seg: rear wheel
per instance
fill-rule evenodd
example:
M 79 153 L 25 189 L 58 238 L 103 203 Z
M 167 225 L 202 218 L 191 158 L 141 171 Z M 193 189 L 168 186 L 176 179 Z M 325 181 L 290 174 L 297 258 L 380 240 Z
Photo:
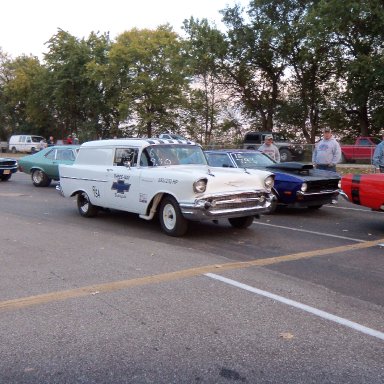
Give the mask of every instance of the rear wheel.
M 237 228 L 247 228 L 252 224 L 254 220 L 254 216 L 244 216 L 246 217 L 229 218 L 228 220 L 232 227 Z
M 292 160 L 292 153 L 287 149 L 281 149 L 280 152 L 280 161 L 283 162 L 288 162 Z
M 12 147 L 11 152 L 14 154 L 17 152 L 15 147 Z
M 77 195 L 77 202 L 78 210 L 81 216 L 86 217 L 92 217 L 96 216 L 98 211 L 98 207 L 92 204 L 89 199 L 88 195 L 84 192 L 82 192 Z
M 183 216 L 180 209 L 179 205 L 175 199 L 170 196 L 165 196 L 160 205 L 159 216 L 161 227 L 164 232 L 168 235 L 176 237 L 179 236 L 183 236 L 187 232 L 188 226 L 188 222 Z
M 51 181 L 51 179 L 41 170 L 33 170 L 31 176 L 32 181 L 35 186 L 38 187 L 46 187 L 50 185 Z

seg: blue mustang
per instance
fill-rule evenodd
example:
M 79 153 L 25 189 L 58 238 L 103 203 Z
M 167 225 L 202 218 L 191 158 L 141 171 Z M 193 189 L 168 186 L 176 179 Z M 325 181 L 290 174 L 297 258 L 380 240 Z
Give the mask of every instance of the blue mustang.
M 205 152 L 209 165 L 215 167 L 231 167 L 267 170 L 275 174 L 275 182 L 273 192 L 276 197 L 275 202 L 271 207 L 270 213 L 274 212 L 278 206 L 303 207 L 314 209 L 319 209 L 325 204 L 336 203 L 339 192 L 339 182 L 341 178 L 337 173 L 329 171 L 318 170 L 313 168 L 312 164 L 292 162 L 277 163 L 264 154 L 258 151 L 252 150 L 233 149 L 231 150 L 207 150 Z

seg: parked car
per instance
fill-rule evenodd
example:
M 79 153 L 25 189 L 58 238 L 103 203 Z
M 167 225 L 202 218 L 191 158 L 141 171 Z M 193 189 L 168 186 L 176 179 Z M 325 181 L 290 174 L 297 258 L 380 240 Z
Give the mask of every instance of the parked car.
M 365 206 L 377 211 L 384 211 L 384 173 L 378 173 L 376 174 L 347 174 L 342 177 L 341 182 L 341 188 L 343 192 L 351 202 L 358 205 Z
M 6 141 L 0 141 L 0 150 L 2 153 L 6 153 L 8 148 L 8 142 Z
M 171 133 L 163 133 L 159 135 L 160 140 L 161 139 L 167 139 L 182 140 L 186 140 L 185 138 L 180 135 Z
M 46 187 L 50 185 L 52 180 L 59 181 L 59 164 L 73 164 L 77 154 L 79 146 L 56 146 L 48 147 L 34 154 L 23 157 L 19 159 L 19 170 L 23 172 L 31 175 L 32 183 L 37 187 Z
M 18 164 L 16 160 L 11 158 L 0 158 L 0 180 L 2 181 L 6 181 L 10 179 L 13 173 L 17 172 L 18 166 Z
M 255 216 L 268 210 L 271 203 L 271 189 L 273 185 L 274 177 L 270 172 L 257 170 L 247 171 L 240 169 L 213 169 L 208 166 L 201 146 L 189 141 L 152 138 L 154 139 L 122 139 L 93 141 L 82 144 L 73 166 L 59 165 L 60 183 L 57 188 L 65 198 L 77 195 L 77 204 L 80 215 L 87 217 L 95 216 L 100 208 L 111 208 L 138 214 L 140 218 L 150 220 L 158 214 L 162 230 L 167 234 L 173 236 L 181 236 L 186 233 L 189 221 L 227 219 L 232 226 L 238 228 L 245 228 L 251 225 Z
M 354 144 L 340 144 L 342 155 L 342 162 L 352 162 L 360 160 L 371 160 L 376 147 L 381 141 L 379 138 L 373 137 L 358 137 Z
M 274 212 L 278 205 L 282 206 L 299 207 L 305 207 L 313 209 L 317 209 L 328 203 L 336 203 L 339 192 L 338 184 L 340 180 L 340 176 L 334 172 L 318 170 L 314 169 L 312 164 L 299 163 L 295 162 L 277 163 L 261 152 L 252 150 L 236 149 L 232 150 L 213 150 L 205 151 L 209 165 L 214 167 L 237 168 L 241 168 L 245 170 L 254 169 L 267 170 L 275 173 L 275 180 L 273 191 L 276 198 L 275 203 L 271 205 L 269 213 Z
M 282 136 L 276 133 L 272 132 L 267 132 L 247 132 L 244 137 L 243 146 L 244 149 L 250 149 L 257 150 L 265 141 L 265 136 L 269 135 L 273 136 L 274 145 L 279 149 L 280 157 L 281 162 L 288 162 L 294 160 L 302 160 L 304 156 L 304 148 L 302 144 L 295 143 L 288 140 Z
M 44 137 L 35 135 L 12 135 L 9 140 L 9 151 L 13 153 L 19 152 L 30 153 L 34 153 L 46 147 L 46 140 Z

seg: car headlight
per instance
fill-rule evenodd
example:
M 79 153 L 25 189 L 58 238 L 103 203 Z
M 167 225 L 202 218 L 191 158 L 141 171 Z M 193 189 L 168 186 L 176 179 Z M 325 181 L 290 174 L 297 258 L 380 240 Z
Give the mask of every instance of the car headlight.
M 196 193 L 204 193 L 206 189 L 207 183 L 207 179 L 205 178 L 203 179 L 198 180 L 193 183 L 193 191 Z
M 271 190 L 274 185 L 274 177 L 272 176 L 268 176 L 264 181 L 265 188 L 268 190 Z
M 307 186 L 308 188 L 307 183 L 303 183 L 301 187 L 301 191 L 304 192 L 308 191 L 307 190 Z

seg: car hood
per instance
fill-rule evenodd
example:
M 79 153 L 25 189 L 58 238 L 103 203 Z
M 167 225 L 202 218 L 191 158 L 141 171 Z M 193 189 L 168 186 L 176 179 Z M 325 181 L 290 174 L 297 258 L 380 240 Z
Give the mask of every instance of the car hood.
M 189 180 L 194 181 L 203 178 L 207 178 L 208 182 L 207 192 L 212 193 L 218 191 L 230 191 L 256 189 L 264 189 L 264 179 L 272 174 L 270 171 L 250 169 L 232 168 L 221 168 L 204 165 L 192 165 L 174 166 L 170 166 L 165 166 L 148 168 L 145 174 L 148 175 L 161 175 L 164 177 L 175 179 L 185 179 L 186 174 Z
M 340 180 L 340 176 L 336 172 L 321 170 L 314 169 L 313 165 L 304 163 L 294 162 L 287 162 L 283 163 L 276 163 L 264 168 L 271 171 L 271 172 L 288 174 L 296 177 L 302 180 L 308 181 L 311 180 L 336 179 Z

